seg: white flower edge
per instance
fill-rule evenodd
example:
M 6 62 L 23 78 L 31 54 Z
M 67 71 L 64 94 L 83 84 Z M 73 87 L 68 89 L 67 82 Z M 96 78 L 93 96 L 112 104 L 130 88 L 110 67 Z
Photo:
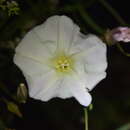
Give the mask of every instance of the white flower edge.
M 87 106 L 90 104 L 92 99 L 90 93 L 89 95 L 88 90 L 92 90 L 100 81 L 106 77 L 106 73 L 105 71 L 107 66 L 106 53 L 106 46 L 99 38 L 94 35 L 84 35 L 79 32 L 79 27 L 73 23 L 71 19 L 65 16 L 52 16 L 43 24 L 36 27 L 29 32 L 27 34 L 16 48 L 16 53 L 14 57 L 14 63 L 22 70 L 25 77 L 27 81 L 29 88 L 29 95 L 35 99 L 39 99 L 43 101 L 47 101 L 54 97 L 59 97 L 64 99 L 74 97 L 78 100 L 81 105 Z M 56 75 L 55 71 L 47 66 L 45 62 L 50 56 L 54 57 L 54 52 L 64 50 L 66 54 L 73 55 L 75 60 L 76 60 L 75 65 L 74 74 L 72 75 L 64 76 L 60 77 Z

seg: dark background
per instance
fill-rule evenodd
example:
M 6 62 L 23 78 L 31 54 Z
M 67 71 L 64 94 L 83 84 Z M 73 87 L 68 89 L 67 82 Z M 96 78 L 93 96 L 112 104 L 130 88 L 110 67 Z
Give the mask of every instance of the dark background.
M 26 83 L 26 82 L 20 70 L 14 65 L 13 61 L 14 49 L 20 40 L 26 33 L 29 30 L 33 27 L 44 22 L 48 17 L 57 14 L 62 15 L 62 14 L 66 15 L 70 17 L 81 27 L 81 31 L 85 33 L 94 33 L 100 36 L 104 34 L 101 34 L 93 28 L 83 19 L 78 10 L 75 10 L 73 7 L 78 4 L 84 6 L 86 11 L 100 27 L 104 29 L 104 30 L 114 28 L 120 26 L 125 26 L 115 19 L 101 4 L 98 0 L 33 0 L 16 0 L 19 4 L 20 10 L 19 15 L 9 16 L 6 11 L 0 10 L 0 81 L 8 90 L 12 94 L 16 93 L 18 85 L 22 82 Z M 130 123 L 130 62 L 130 58 L 122 54 L 115 45 L 115 46 L 108 47 L 107 55 L 108 59 L 107 77 L 102 81 L 93 89 L 91 93 L 93 98 L 93 110 L 88 112 L 89 118 L 89 130 L 115 130 L 120 127 L 126 124 Z M 17 130 L 84 130 L 84 113 L 83 108 L 74 98 L 65 100 L 59 99 L 53 99 L 46 103 L 36 100 L 34 100 L 28 97 L 27 103 L 19 105 L 23 118 L 19 118 L 13 114 L 4 109 L 6 104 L 0 103 L 1 110 L 0 111 L 0 118 L 2 117 L 8 127 L 13 128 Z M 130 21 L 130 14 L 129 1 L 125 0 L 124 1 L 114 0 L 106 0 L 123 18 L 125 22 L 129 25 Z M 8 99 L 9 100 L 13 101 L 2 89 L 0 92 L 0 96 Z M 126 51 L 129 52 L 130 47 L 129 43 L 120 43 Z M 128 130 L 130 129 L 123 129 Z

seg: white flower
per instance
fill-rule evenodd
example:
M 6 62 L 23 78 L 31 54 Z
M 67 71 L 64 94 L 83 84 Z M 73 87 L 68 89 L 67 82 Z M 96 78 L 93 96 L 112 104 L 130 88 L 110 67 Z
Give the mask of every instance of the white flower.
M 91 96 L 88 91 L 92 90 L 97 83 L 106 77 L 106 73 L 105 71 L 107 66 L 106 55 L 106 47 L 104 43 L 100 39 L 94 35 L 88 35 L 86 36 L 80 33 L 79 27 L 69 18 L 65 16 L 52 16 L 43 24 L 36 27 L 27 33 L 27 34 L 16 48 L 16 53 L 14 59 L 15 64 L 19 66 L 23 73 L 27 81 L 29 88 L 29 95 L 35 99 L 39 99 L 43 101 L 47 101 L 54 97 L 59 97 L 64 99 L 74 97 L 78 100 L 81 105 L 88 106 L 91 102 Z

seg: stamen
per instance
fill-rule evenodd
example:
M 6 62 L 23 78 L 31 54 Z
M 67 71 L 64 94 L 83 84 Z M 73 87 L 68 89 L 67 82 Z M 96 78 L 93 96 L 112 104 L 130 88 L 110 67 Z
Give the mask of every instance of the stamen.
M 73 65 L 73 61 L 71 57 L 65 56 L 59 56 L 55 58 L 54 61 L 54 66 L 56 70 L 56 71 L 64 73 L 65 72 L 70 72 L 72 69 Z

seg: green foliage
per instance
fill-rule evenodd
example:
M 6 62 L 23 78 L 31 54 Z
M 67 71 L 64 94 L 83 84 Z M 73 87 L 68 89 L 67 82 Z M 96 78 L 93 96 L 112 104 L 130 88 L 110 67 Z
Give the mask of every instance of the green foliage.
M 4 10 L 6 9 L 6 5 L 4 5 L 4 4 L 6 0 L 0 0 L 0 7 L 3 11 Z
M 9 16 L 18 15 L 20 10 L 19 6 L 17 2 L 12 0 L 13 1 L 4 0 L 0 0 L 0 7 L 3 11 L 7 11 L 7 12 Z

